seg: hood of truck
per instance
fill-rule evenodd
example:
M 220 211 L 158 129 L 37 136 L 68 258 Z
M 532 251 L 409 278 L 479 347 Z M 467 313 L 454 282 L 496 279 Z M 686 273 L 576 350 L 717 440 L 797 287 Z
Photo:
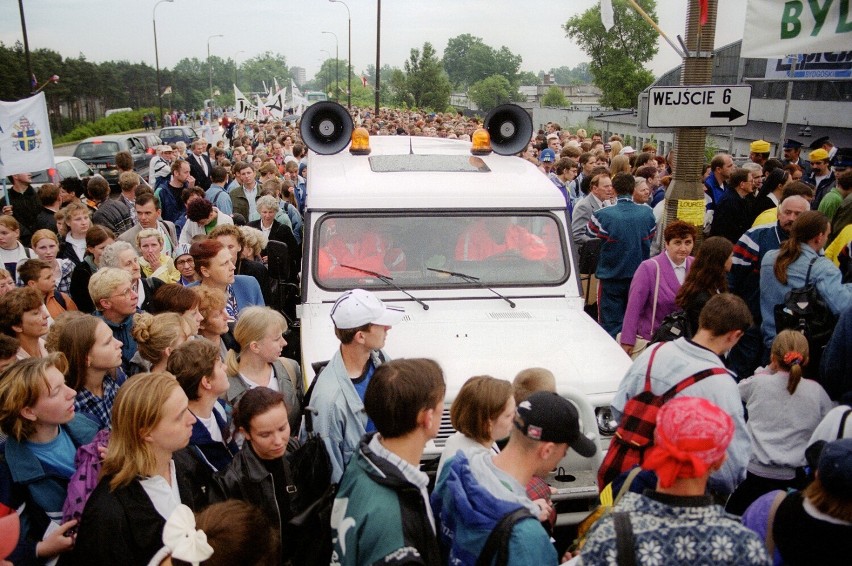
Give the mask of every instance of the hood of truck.
M 520 370 L 531 367 L 542 367 L 554 372 L 558 386 L 571 386 L 583 392 L 594 406 L 608 405 L 631 361 L 617 343 L 583 311 L 581 299 L 560 297 L 513 298 L 515 309 L 499 298 L 423 300 L 429 305 L 429 311 L 412 301 L 385 301 L 406 308 L 405 319 L 389 331 L 384 349 L 391 358 L 424 357 L 434 359 L 442 366 L 447 382 L 447 403 L 453 399 L 464 382 L 472 376 L 487 375 L 511 381 Z M 308 380 L 313 378 L 312 363 L 329 359 L 339 347 L 330 317 L 331 303 L 303 304 L 302 318 L 302 346 L 304 371 Z

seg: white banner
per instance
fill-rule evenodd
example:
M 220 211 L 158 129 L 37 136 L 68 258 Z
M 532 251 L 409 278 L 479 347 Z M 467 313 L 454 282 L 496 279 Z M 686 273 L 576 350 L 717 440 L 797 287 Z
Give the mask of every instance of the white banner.
M 279 89 L 275 94 L 269 97 L 265 103 L 265 107 L 273 118 L 280 120 L 284 119 L 285 109 L 285 91 Z
M 34 96 L 14 102 L 0 102 L 0 176 L 12 175 L 37 171 L 54 167 L 54 154 L 45 97 L 45 93 L 41 92 Z
M 257 107 L 250 103 L 242 92 L 234 84 L 235 103 L 236 113 L 238 118 L 252 121 L 257 119 Z
M 849 0 L 831 1 L 793 0 L 785 2 L 778 0 L 748 0 L 741 53 L 741 57 L 762 58 L 781 58 L 791 54 L 807 54 L 837 51 L 838 47 L 852 45 L 852 12 L 849 8 Z

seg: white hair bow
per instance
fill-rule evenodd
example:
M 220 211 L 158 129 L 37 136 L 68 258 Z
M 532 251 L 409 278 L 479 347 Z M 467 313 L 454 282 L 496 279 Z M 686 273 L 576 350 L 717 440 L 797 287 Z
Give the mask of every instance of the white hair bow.
M 171 514 L 164 527 L 162 538 L 164 545 L 170 549 L 172 557 L 191 563 L 195 566 L 208 559 L 215 550 L 208 544 L 206 534 L 200 530 L 196 530 L 195 516 L 192 510 L 184 504 L 180 504 Z

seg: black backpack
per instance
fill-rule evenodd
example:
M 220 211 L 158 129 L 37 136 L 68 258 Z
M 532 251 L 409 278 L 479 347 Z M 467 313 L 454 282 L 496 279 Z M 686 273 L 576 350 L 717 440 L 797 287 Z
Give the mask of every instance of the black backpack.
M 692 338 L 690 319 L 684 310 L 678 310 L 671 313 L 664 318 L 652 336 L 651 343 L 672 341 L 682 337 Z
M 774 312 L 776 334 L 785 329 L 799 330 L 807 338 L 812 360 L 816 354 L 820 353 L 830 339 L 837 321 L 835 316 L 820 295 L 815 285 L 810 282 L 811 269 L 818 257 L 814 257 L 808 267 L 804 286 L 793 289 L 786 294 L 783 303 L 775 305 Z
M 290 540 L 284 543 L 290 547 L 289 555 L 293 557 L 293 563 L 305 566 L 326 566 L 330 563 L 333 547 L 332 542 L 331 513 L 338 485 L 331 483 L 331 465 L 329 457 L 321 437 L 314 432 L 312 420 L 316 411 L 313 407 L 304 406 L 304 421 L 307 438 L 306 442 L 289 457 L 289 470 L 292 475 L 291 483 L 295 484 L 296 488 L 291 494 L 291 505 L 294 515 L 288 523 L 286 530 L 290 536 Z
M 509 563 L 509 544 L 513 528 L 519 521 L 527 519 L 538 519 L 524 507 L 509 513 L 503 517 L 491 532 L 476 562 L 476 566 L 507 566 Z

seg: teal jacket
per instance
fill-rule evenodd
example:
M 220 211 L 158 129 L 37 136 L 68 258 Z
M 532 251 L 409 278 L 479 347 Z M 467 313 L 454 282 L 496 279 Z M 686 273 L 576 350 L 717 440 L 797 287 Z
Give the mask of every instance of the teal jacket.
M 369 447 L 370 436 L 365 436 L 347 468 L 335 499 L 331 522 L 334 547 L 331 564 L 352 566 L 418 564 L 437 566 L 441 564 L 439 548 L 420 489 L 405 478 L 397 467 L 375 454 Z

